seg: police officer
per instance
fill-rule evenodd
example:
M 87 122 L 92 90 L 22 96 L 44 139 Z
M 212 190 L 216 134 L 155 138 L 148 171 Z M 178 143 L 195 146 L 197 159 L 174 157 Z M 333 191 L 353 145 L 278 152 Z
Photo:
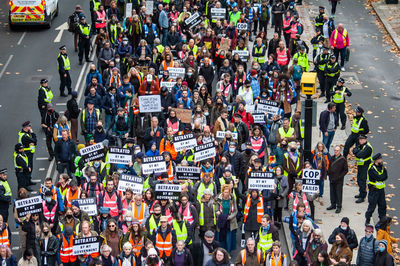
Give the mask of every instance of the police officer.
M 67 54 L 66 46 L 64 45 L 59 48 L 60 52 L 58 55 L 57 60 L 58 67 L 60 78 L 60 96 L 65 97 L 67 96 L 64 92 L 66 86 L 68 90 L 68 94 L 71 94 L 72 90 L 72 87 L 71 80 L 69 72 L 70 68 L 70 62 L 69 58 Z
M 326 83 L 325 70 L 326 64 L 328 63 L 330 55 L 329 53 L 329 49 L 327 47 L 323 47 L 323 52 L 318 55 L 315 60 L 315 66 L 317 70 L 317 76 L 320 86 L 321 93 L 320 96 L 321 97 L 325 96 L 325 91 L 326 91 L 325 87 Z
M 374 163 L 369 166 L 367 174 L 368 186 L 369 190 L 368 199 L 368 208 L 365 214 L 366 220 L 366 224 L 370 224 L 370 219 L 377 205 L 378 205 L 378 214 L 380 220 L 386 216 L 386 212 L 385 189 L 384 191 L 385 186 L 385 182 L 388 178 L 387 171 L 383 164 L 382 155 L 378 152 L 373 158 Z
M 351 135 L 348 137 L 345 143 L 343 154 L 343 155 L 346 159 L 351 147 L 357 142 L 359 135 L 365 135 L 369 133 L 369 129 L 368 122 L 364 115 L 363 116 L 364 110 L 359 106 L 355 108 L 356 115 L 353 118 L 353 122 L 351 131 L 352 131 Z
M 15 145 L 14 160 L 14 165 L 16 173 L 18 185 L 18 190 L 23 187 L 29 191 L 34 191 L 28 187 L 29 185 L 30 178 L 31 172 L 31 168 L 29 167 L 27 155 L 24 152 L 24 146 L 20 143 L 19 143 Z
M 79 59 L 79 64 L 82 65 L 83 55 L 84 53 L 85 55 L 86 62 L 92 62 L 89 58 L 90 47 L 91 29 L 90 25 L 86 22 L 86 17 L 83 15 L 80 16 L 80 21 L 78 27 L 77 26 L 79 37 L 79 44 L 78 42 L 79 51 L 78 55 Z
M 0 170 L 0 214 L 3 218 L 5 223 L 6 222 L 8 221 L 9 207 L 11 203 L 12 198 L 12 194 L 11 189 L 7 181 L 7 169 L 5 168 Z
M 338 63 L 336 61 L 336 57 L 335 55 L 331 55 L 329 60 L 326 65 L 324 70 L 326 79 L 325 87 L 326 93 L 326 99 L 325 103 L 329 103 L 331 99 L 331 94 L 330 96 L 333 87 L 336 83 L 340 75 L 340 67 Z
M 53 96 L 53 94 L 50 87 L 48 87 L 48 81 L 47 79 L 43 79 L 40 81 L 40 85 L 38 95 L 38 106 L 39 110 L 42 119 L 47 109 L 47 104 L 51 103 Z
M 22 129 L 18 134 L 18 143 L 22 144 L 24 148 L 25 153 L 28 158 L 28 165 L 32 170 L 33 168 L 33 155 L 34 155 L 37 143 L 37 138 L 35 133 L 33 133 L 32 127 L 30 121 L 27 121 L 22 124 Z M 35 185 L 35 183 L 30 182 L 29 186 L 30 185 Z
M 350 97 L 352 94 L 348 89 L 347 87 L 343 86 L 344 82 L 345 82 L 343 78 L 339 78 L 336 85 L 334 86 L 333 86 L 331 94 L 332 96 L 332 100 L 336 105 L 336 113 L 340 118 L 342 126 L 340 130 L 344 130 L 346 125 L 345 103 L 345 98 L 346 96 Z
M 325 8 L 323 6 L 319 6 L 319 13 L 318 15 L 315 19 L 315 26 L 317 31 L 319 29 L 321 32 L 322 30 L 322 26 L 323 28 L 324 21 L 323 17 L 325 16 Z
M 372 161 L 373 148 L 367 140 L 367 135 L 359 135 L 359 144 L 353 150 L 355 157 L 357 165 L 357 181 L 359 188 L 359 195 L 354 195 L 357 199 L 356 203 L 362 203 L 367 195 L 366 187 L 367 175 L 368 169 Z

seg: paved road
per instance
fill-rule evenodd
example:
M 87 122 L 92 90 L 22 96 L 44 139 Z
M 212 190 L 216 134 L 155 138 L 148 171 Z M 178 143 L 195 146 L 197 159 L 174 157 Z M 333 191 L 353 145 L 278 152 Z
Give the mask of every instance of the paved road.
M 369 122 L 370 128 L 372 133 L 369 139 L 374 148 L 374 153 L 381 153 L 388 169 L 389 177 L 387 184 L 386 193 L 392 196 L 388 204 L 391 209 L 387 212 L 391 216 L 399 216 L 399 212 L 396 208 L 399 201 L 399 189 L 398 180 L 400 180 L 396 173 L 400 173 L 400 166 L 398 162 L 398 157 L 400 150 L 400 141 L 398 132 L 399 128 L 398 124 L 399 120 L 400 81 L 399 68 L 400 62 L 399 58 L 389 51 L 391 47 L 383 42 L 384 35 L 378 27 L 375 18 L 364 5 L 364 1 L 342 1 L 338 8 L 336 13 L 335 24 L 343 23 L 348 30 L 351 43 L 351 56 L 350 60 L 346 65 L 346 72 L 342 75 L 347 79 L 352 79 L 361 83 L 347 86 L 353 87 L 353 95 L 349 100 L 353 105 L 360 104 L 366 111 L 366 116 Z M 329 3 L 327 0 L 319 1 L 306 1 L 309 6 L 317 7 L 321 4 L 329 8 Z M 396 222 L 391 228 L 397 237 L 400 233 L 400 228 Z M 317 8 L 313 8 L 314 13 L 318 12 Z M 376 221 L 377 217 L 376 212 L 374 216 Z M 366 210 L 362 210 L 363 214 Z
M 18 132 L 21 128 L 22 123 L 27 120 L 31 121 L 34 131 L 38 136 L 38 143 L 34 162 L 33 179 L 42 181 L 48 176 L 53 176 L 52 167 L 50 170 L 44 137 L 44 133 L 40 129 L 40 117 L 37 105 L 37 98 L 40 78 L 45 78 L 49 79 L 49 86 L 53 87 L 55 109 L 60 112 L 66 109 L 66 98 L 59 97 L 59 78 L 56 59 L 59 52 L 58 48 L 64 43 L 67 47 L 70 55 L 71 65 L 71 76 L 74 88 L 82 67 L 78 65 L 78 59 L 73 50 L 73 38 L 70 32 L 65 31 L 59 44 L 53 42 L 59 32 L 54 29 L 66 22 L 68 17 L 74 10 L 75 5 L 81 2 L 77 0 L 59 1 L 60 15 L 54 19 L 52 29 L 46 29 L 38 27 L 22 28 L 15 31 L 10 31 L 8 25 L 8 1 L 0 1 L 0 51 L 0 88 L 1 92 L 0 103 L 0 118 L 3 124 L 0 130 L 0 167 L 7 167 L 9 171 L 8 178 L 14 197 L 17 193 L 17 183 L 13 167 L 13 158 L 14 146 L 17 142 Z M 13 234 L 13 251 L 18 257 L 18 236 Z M 9 223 L 12 231 L 16 232 L 14 219 L 10 218 Z M 83 10 L 89 12 L 88 2 L 83 5 Z M 34 189 L 39 191 L 39 184 Z M 10 215 L 12 210 L 10 207 Z

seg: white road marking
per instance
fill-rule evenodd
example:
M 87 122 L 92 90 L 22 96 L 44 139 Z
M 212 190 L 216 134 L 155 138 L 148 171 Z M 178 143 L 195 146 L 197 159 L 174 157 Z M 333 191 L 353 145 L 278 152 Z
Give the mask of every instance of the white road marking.
M 32 191 L 31 194 L 35 194 L 34 195 L 38 194 L 38 191 Z
M 32 182 L 38 183 L 42 181 L 39 179 L 34 179 L 36 180 L 32 180 Z
M 18 231 L 14 231 L 10 233 L 12 233 L 12 235 L 18 235 L 20 233 Z
M 36 158 L 36 160 L 47 160 L 49 158 L 43 157 L 40 157 Z
M 45 168 L 39 168 L 39 171 L 45 171 Z
M 12 250 L 19 250 L 21 248 L 18 246 L 14 246 L 16 247 L 12 247 Z
M 68 103 L 56 103 L 56 106 L 64 106 Z
M 64 31 L 68 29 L 68 25 L 67 22 L 65 22 L 55 29 L 57 31 L 59 31 L 58 34 L 54 40 L 54 43 L 56 43 L 60 42 Z
M 52 169 L 54 165 L 54 161 L 56 160 L 52 160 L 49 166 L 46 176 L 46 178 L 50 177 Z
M 17 44 L 18 45 L 19 45 L 23 42 L 22 41 L 24 38 L 26 34 L 26 31 L 25 31 L 20 38 Z
M 0 80 L 4 74 L 5 71 L 12 59 L 14 55 L 10 55 L 6 63 L 3 67 L 3 68 L 0 73 Z

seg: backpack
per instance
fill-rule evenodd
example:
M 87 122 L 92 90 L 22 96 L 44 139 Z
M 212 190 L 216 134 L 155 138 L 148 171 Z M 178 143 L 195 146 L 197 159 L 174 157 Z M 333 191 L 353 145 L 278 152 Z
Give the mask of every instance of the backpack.
M 68 17 L 68 22 L 67 20 L 68 26 L 68 31 L 70 32 L 74 32 L 76 29 L 79 22 L 79 17 L 77 13 L 74 13 Z
M 297 81 L 301 80 L 302 74 L 301 66 L 299 65 L 293 65 L 293 75 L 292 75 L 294 80 Z
M 297 29 L 297 34 L 301 35 L 304 31 L 304 27 L 303 24 L 299 23 L 298 22 Z

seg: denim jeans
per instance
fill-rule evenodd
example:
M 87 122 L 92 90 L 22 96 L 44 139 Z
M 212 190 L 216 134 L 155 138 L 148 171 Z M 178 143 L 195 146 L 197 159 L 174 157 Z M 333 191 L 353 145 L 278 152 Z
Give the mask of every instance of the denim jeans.
M 322 199 L 324 192 L 324 180 L 322 177 L 320 180 L 319 189 L 320 193 L 319 191 L 319 197 L 321 197 Z
M 325 136 L 324 132 L 323 135 L 323 139 L 322 141 L 323 143 L 326 147 L 328 152 L 329 152 L 331 144 L 333 140 L 335 133 L 335 131 L 330 131 L 332 132 L 327 132 L 328 134 L 328 136 Z
M 165 47 L 167 44 L 167 40 L 168 28 L 163 28 L 162 33 L 162 45 Z
M 109 128 L 109 124 L 110 125 L 113 118 L 113 115 L 109 114 L 106 114 L 105 117 L 105 121 L 104 128 L 107 129 Z
M 218 239 L 220 243 L 221 247 L 228 251 L 229 254 L 231 251 L 236 249 L 236 237 L 237 229 L 230 231 L 227 232 L 225 240 L 219 239 L 219 232 L 216 232 L 216 236 L 218 236 Z

